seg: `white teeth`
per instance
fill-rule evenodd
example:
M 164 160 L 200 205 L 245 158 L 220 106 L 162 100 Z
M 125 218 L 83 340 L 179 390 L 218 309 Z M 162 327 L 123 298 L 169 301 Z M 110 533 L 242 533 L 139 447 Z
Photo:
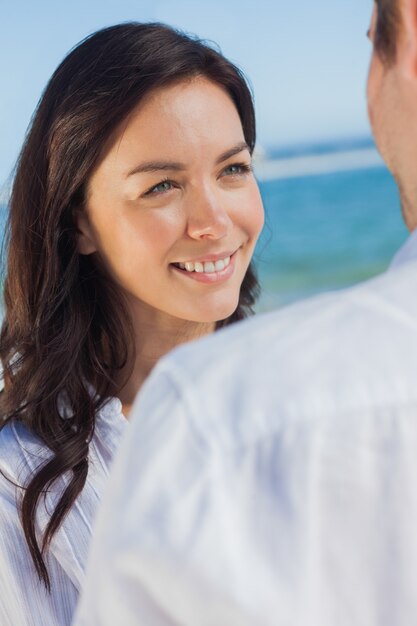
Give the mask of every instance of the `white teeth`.
M 230 256 L 224 259 L 213 262 L 192 262 L 178 263 L 179 268 L 188 271 L 186 272 L 209 273 L 213 273 L 221 271 L 227 267 L 230 263 Z
M 205 263 L 204 264 L 204 272 L 207 273 L 213 273 L 216 271 L 215 266 L 216 265 L 212 262 L 207 262 Z

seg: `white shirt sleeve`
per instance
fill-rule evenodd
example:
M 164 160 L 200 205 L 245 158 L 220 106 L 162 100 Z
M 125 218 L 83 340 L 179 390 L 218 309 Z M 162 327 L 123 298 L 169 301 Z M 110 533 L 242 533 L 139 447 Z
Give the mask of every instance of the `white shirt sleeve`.
M 243 626 L 257 623 L 248 620 L 241 606 L 234 602 L 233 597 L 222 590 L 225 572 L 217 571 L 223 560 L 214 561 L 212 569 L 195 567 L 197 562 L 211 563 L 210 553 L 219 548 L 221 553 L 227 544 L 230 521 L 227 515 L 223 519 L 220 507 L 222 495 L 206 444 L 190 429 L 187 402 L 179 394 L 169 377 L 160 373 L 146 385 L 133 411 L 134 417 L 128 435 L 122 446 L 99 514 L 87 576 L 87 583 L 75 622 L 76 626 L 113 626 L 117 623 L 126 626 L 141 624 L 148 626 L 218 626 L 222 624 Z M 216 492 L 216 502 L 211 501 Z

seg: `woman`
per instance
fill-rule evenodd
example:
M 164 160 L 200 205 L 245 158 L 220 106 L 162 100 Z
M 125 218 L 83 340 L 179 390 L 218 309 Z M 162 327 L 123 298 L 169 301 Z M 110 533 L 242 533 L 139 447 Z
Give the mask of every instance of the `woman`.
M 5 384 L 0 407 L 6 423 L 0 434 L 0 531 L 1 625 L 70 624 L 81 584 L 93 519 L 113 455 L 125 427 L 132 400 L 157 360 L 175 346 L 245 317 L 252 309 L 257 283 L 249 262 L 263 221 L 262 204 L 250 163 L 255 140 L 254 112 L 250 93 L 242 75 L 228 60 L 205 44 L 159 24 L 125 24 L 99 31 L 76 47 L 55 71 L 40 101 L 17 166 L 10 204 L 4 320 L 0 348 Z

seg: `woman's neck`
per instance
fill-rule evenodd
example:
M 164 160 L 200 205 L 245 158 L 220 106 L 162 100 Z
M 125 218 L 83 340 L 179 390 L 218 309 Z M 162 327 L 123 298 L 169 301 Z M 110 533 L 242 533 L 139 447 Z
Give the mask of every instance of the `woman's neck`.
M 133 367 L 130 363 L 130 376 L 118 395 L 123 405 L 123 413 L 127 418 L 137 393 L 159 359 L 175 347 L 213 332 L 215 323 L 205 323 L 191 322 L 167 316 L 152 309 L 147 316 L 142 309 L 140 316 L 135 316 L 134 326 L 135 346 L 135 355 Z

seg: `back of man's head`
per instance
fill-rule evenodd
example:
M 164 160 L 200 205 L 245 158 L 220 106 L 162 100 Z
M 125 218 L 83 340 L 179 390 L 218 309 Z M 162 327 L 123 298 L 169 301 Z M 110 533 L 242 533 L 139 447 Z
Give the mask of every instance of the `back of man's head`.
M 387 64 L 394 62 L 396 53 L 396 39 L 398 31 L 400 19 L 399 0 L 376 0 L 377 13 L 377 17 L 375 35 L 375 48 Z

